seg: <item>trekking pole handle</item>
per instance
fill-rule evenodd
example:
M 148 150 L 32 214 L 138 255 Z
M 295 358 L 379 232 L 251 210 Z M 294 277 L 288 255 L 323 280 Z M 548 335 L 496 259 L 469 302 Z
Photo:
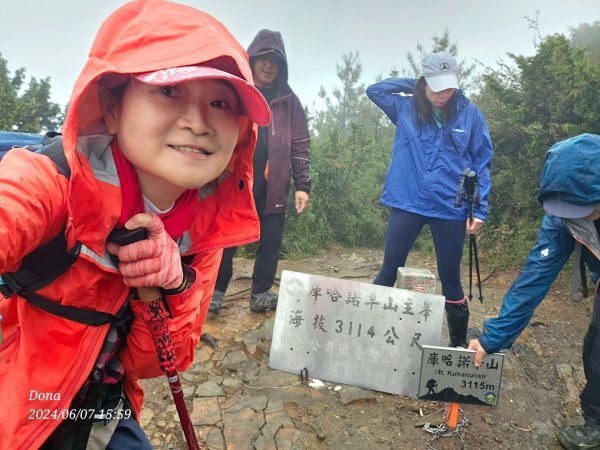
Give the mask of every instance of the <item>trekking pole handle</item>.
M 469 223 L 473 221 L 473 211 L 475 194 L 476 190 L 477 178 L 476 172 L 470 169 L 466 169 L 463 171 L 464 181 L 464 188 L 465 194 L 467 198 L 468 211 Z
M 177 371 L 177 364 L 172 341 L 168 327 L 168 315 L 163 301 L 163 297 L 158 287 L 136 287 L 139 298 L 143 303 L 142 317 L 147 326 L 152 338 L 157 354 L 161 370 L 166 373 L 187 445 L 189 450 L 199 450 L 199 446 L 191 420 L 184 401 L 183 392 Z M 147 238 L 147 233 L 145 229 L 140 228 L 133 230 L 120 229 L 114 231 L 109 235 L 108 240 L 121 245 L 126 245 Z
M 469 196 L 473 197 L 475 193 L 475 189 L 477 181 L 477 176 L 475 171 L 469 169 L 465 169 L 465 177 L 464 186 L 465 192 L 468 198 Z
M 163 297 L 158 287 L 138 287 L 136 289 L 140 301 L 144 302 L 142 314 L 152 336 L 157 351 L 159 362 L 163 371 L 176 372 L 177 365 L 170 335 L 167 324 L 168 314 L 163 303 Z M 107 240 L 123 246 L 131 244 L 147 238 L 147 230 L 144 228 L 138 228 L 133 230 L 123 229 L 115 229 L 109 235 Z M 118 263 L 116 257 L 114 262 Z

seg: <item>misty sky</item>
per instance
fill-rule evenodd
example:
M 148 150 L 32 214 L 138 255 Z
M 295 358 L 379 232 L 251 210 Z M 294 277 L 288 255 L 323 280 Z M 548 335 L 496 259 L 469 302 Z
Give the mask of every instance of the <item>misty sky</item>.
M 243 0 L 183 0 L 179 2 L 202 9 L 222 21 L 246 48 L 258 30 L 268 28 L 282 33 L 288 56 L 290 84 L 304 104 L 311 106 L 322 85 L 328 92 L 337 84 L 336 65 L 345 53 L 358 51 L 363 69 L 361 82 L 368 85 L 380 74 L 387 75 L 392 68 L 408 69 L 407 52 L 414 52 L 418 41 L 430 49 L 433 35 L 441 35 L 447 27 L 454 42 L 458 42 L 459 60 L 470 62 L 477 60 L 492 66 L 508 52 L 524 55 L 534 55 L 534 34 L 524 16 L 534 18 L 539 10 L 539 28 L 542 35 L 561 33 L 569 35 L 569 27 L 600 20 L 600 0 L 457 0 L 453 1 L 431 0 L 424 2 L 393 0 L 265 0 L 254 2 Z M 39 78 L 51 77 L 53 101 L 64 105 L 68 100 L 73 85 L 84 64 L 93 39 L 102 21 L 126 0 L 4 0 L 2 25 L 0 29 L 0 52 L 7 61 L 12 74 L 17 67 L 26 67 L 27 75 Z

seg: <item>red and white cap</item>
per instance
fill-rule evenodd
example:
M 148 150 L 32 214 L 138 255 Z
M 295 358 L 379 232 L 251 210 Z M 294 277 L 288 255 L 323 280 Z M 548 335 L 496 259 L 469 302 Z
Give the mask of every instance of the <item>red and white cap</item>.
M 269 106 L 261 93 L 255 88 L 253 84 L 231 73 L 210 66 L 196 65 L 170 68 L 133 75 L 138 81 L 153 85 L 175 85 L 184 82 L 196 80 L 225 80 L 231 83 L 240 98 L 243 105 L 244 114 L 251 120 L 261 126 L 265 126 L 270 123 L 271 117 Z

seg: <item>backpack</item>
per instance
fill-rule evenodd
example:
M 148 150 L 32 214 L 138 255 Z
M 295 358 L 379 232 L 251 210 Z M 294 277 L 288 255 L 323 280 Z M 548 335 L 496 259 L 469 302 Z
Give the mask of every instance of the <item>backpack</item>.
M 34 151 L 40 150 L 57 140 L 61 139 L 61 134 L 57 132 L 48 132 L 43 135 L 30 133 L 13 132 L 5 131 L 0 131 L 0 160 L 10 150 L 14 148 L 25 148 Z
M 35 291 L 49 284 L 69 269 L 79 256 L 81 245 L 78 241 L 72 249 L 67 250 L 64 228 L 56 237 L 38 248 L 24 258 L 18 271 L 0 275 L 0 294 L 7 298 L 18 294 L 33 305 L 49 313 L 81 323 L 94 326 L 98 326 L 110 323 L 118 323 L 121 319 L 119 315 L 62 305 L 36 294 Z M 9 132 L 0 132 L 0 143 L 9 150 L 18 147 L 25 142 L 29 142 L 29 149 L 48 156 L 54 163 L 59 173 L 69 179 L 71 172 L 65 157 L 62 142 L 62 137 L 59 133 L 51 132 L 43 136 Z M 15 139 L 11 145 L 7 140 L 8 136 Z

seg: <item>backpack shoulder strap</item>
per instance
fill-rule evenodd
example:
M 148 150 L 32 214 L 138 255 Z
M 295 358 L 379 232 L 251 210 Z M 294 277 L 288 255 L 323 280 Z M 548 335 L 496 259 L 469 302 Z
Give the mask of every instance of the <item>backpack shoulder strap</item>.
M 52 160 L 56 167 L 58 172 L 63 175 L 68 179 L 70 179 L 71 173 L 70 167 L 68 165 L 64 151 L 61 134 L 49 132 L 44 136 L 43 140 L 44 146 L 38 153 L 46 155 Z
M 38 248 L 24 258 L 18 271 L 4 274 L 0 277 L 0 293 L 6 297 L 18 294 L 33 305 L 49 313 L 85 324 L 97 326 L 116 321 L 117 317 L 111 314 L 62 305 L 38 295 L 34 292 L 52 282 L 67 271 L 79 257 L 81 246 L 79 242 L 72 249 L 68 250 L 65 234 L 66 229 L 64 228 L 53 239 Z M 46 146 L 37 152 L 48 156 L 56 166 L 58 172 L 67 178 L 71 177 L 71 172 L 67 162 L 62 143 L 62 137 L 56 133 L 49 133 L 44 137 Z
M 69 269 L 79 256 L 81 246 L 79 242 L 73 249 L 67 250 L 64 227 L 53 239 L 38 248 L 24 258 L 18 271 L 2 274 L 4 284 L 0 284 L 0 292 L 6 297 L 26 291 L 35 291 L 49 284 Z M 68 178 L 71 173 L 63 149 L 61 136 L 56 134 L 52 135 L 47 134 L 45 138 L 50 143 L 38 152 L 45 155 L 53 161 L 59 173 Z
M 26 291 L 34 291 L 46 286 L 68 270 L 77 259 L 82 245 L 79 243 L 72 249 L 67 251 L 67 244 L 65 236 L 65 229 L 63 228 L 56 237 L 25 256 L 18 271 L 2 274 L 4 284 L 0 284 L 0 291 L 6 298 L 18 293 L 20 294 Z

